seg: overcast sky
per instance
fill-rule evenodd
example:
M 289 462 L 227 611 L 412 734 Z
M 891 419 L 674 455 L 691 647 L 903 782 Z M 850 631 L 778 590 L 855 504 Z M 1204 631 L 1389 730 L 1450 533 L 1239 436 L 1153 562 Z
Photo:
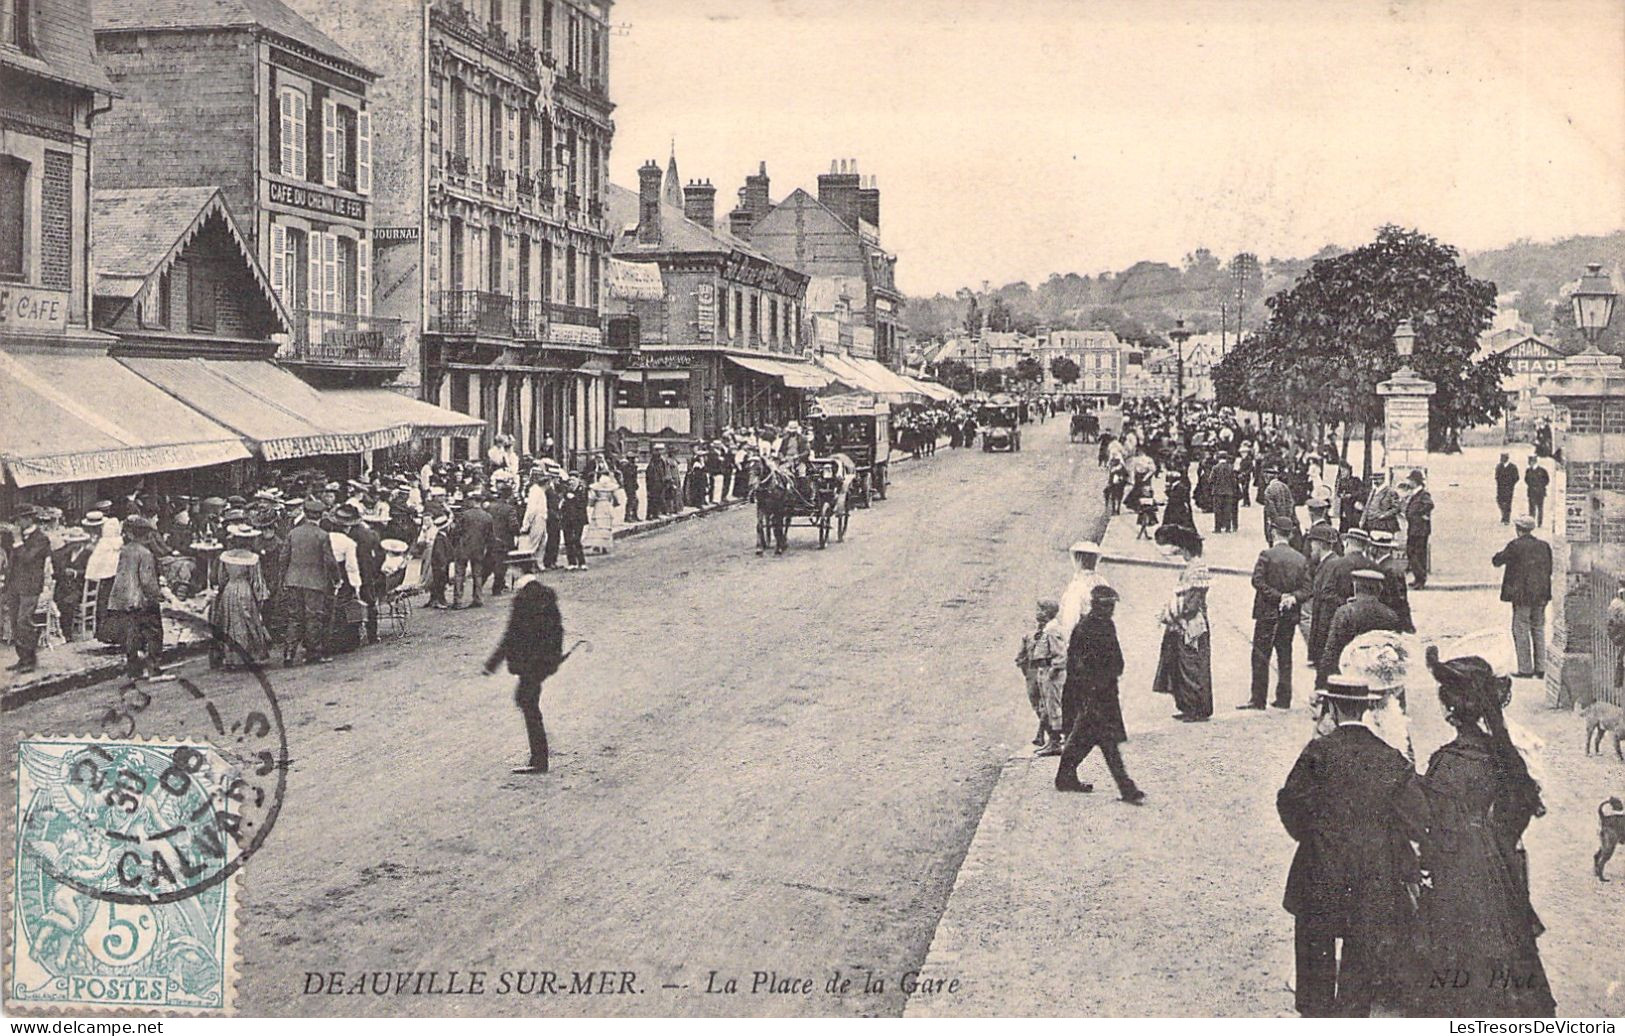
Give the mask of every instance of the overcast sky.
M 673 136 L 683 178 L 709 178 L 718 188 L 718 214 L 732 207 L 745 175 L 766 160 L 776 201 L 799 185 L 812 190 L 832 158 L 856 158 L 859 172 L 880 178 L 883 243 L 899 256 L 899 286 L 915 294 L 1024 279 L 1036 283 L 1054 272 L 1098 273 L 1144 259 L 1176 262 L 1197 246 L 1271 256 L 1306 256 L 1325 244 L 1359 245 L 1384 221 L 1414 226 L 1468 250 L 1625 227 L 1625 0 L 1326 0 L 618 0 L 610 16 L 624 28 L 612 41 L 612 94 L 618 105 L 611 167 L 617 183 L 636 189 L 636 168 L 648 157 L 665 163 Z

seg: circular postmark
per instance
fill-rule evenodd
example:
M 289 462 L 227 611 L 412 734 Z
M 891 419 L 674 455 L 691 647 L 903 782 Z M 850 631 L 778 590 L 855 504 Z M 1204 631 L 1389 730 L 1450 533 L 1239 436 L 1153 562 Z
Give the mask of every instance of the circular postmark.
M 166 610 L 166 616 L 207 631 L 216 644 L 241 662 L 239 674 L 202 684 L 182 676 L 120 684 L 117 701 L 101 713 L 96 737 L 27 739 L 20 743 L 18 851 L 49 880 L 93 899 L 134 906 L 169 903 L 200 895 L 227 880 L 261 848 L 274 826 L 285 796 L 288 750 L 280 705 L 264 669 L 218 629 L 189 613 Z

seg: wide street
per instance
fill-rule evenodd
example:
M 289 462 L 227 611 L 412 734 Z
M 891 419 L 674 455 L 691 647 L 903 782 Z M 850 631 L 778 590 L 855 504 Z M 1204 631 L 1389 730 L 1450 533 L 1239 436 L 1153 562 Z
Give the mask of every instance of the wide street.
M 903 974 L 920 965 L 999 767 L 1032 733 L 1013 657 L 1036 594 L 1058 592 L 1067 575 L 1066 544 L 1099 531 L 1094 447 L 1067 445 L 1064 420 L 1028 427 L 1021 454 L 950 451 L 896 468 L 892 498 L 854 516 L 847 540 L 818 551 L 812 530 L 797 528 L 784 558 L 754 556 L 753 509 L 733 510 L 620 544 L 615 558 L 556 578 L 568 636 L 594 642 L 546 685 L 543 703 L 554 753 L 551 776 L 511 777 L 524 748 L 511 677 L 479 674 L 506 616 L 505 597 L 478 611 L 415 614 L 412 635 L 322 666 L 270 671 L 285 719 L 292 762 L 285 807 L 266 845 L 242 870 L 240 1010 L 252 1014 L 900 1014 Z M 492 995 L 503 971 L 581 971 L 636 971 L 635 994 L 594 996 L 306 996 L 307 973 L 401 971 L 487 971 Z M 24 732 L 90 732 L 118 689 L 109 682 L 14 711 L 7 726 Z M 811 995 L 750 993 L 756 971 L 812 981 Z M 143 714 L 141 734 L 175 733 L 162 700 Z M 204 686 L 235 680 L 193 661 L 183 671 Z M 835 969 L 855 979 L 845 995 L 824 993 Z M 717 987 L 738 978 L 738 995 L 706 993 L 713 970 Z M 862 992 L 867 971 L 885 990 Z

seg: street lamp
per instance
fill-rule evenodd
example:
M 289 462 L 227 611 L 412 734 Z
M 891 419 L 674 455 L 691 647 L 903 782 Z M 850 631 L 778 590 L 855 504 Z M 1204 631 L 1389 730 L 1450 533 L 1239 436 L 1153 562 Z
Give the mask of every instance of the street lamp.
M 1571 296 L 1575 324 L 1581 331 L 1587 342 L 1586 355 L 1601 355 L 1598 341 L 1610 322 L 1615 301 L 1617 296 L 1613 289 L 1610 277 L 1602 271 L 1602 263 L 1588 263 L 1588 270 Z
M 1192 335 L 1191 331 L 1187 329 L 1183 318 L 1178 318 L 1174 329 L 1168 331 L 1168 337 L 1176 344 L 1176 411 L 1182 435 L 1183 435 L 1184 400 L 1184 369 L 1183 346 Z
M 1410 361 L 1413 353 L 1416 336 L 1409 318 L 1399 321 L 1394 332 L 1394 339 L 1395 349 L 1400 361 L 1399 371 L 1411 372 Z

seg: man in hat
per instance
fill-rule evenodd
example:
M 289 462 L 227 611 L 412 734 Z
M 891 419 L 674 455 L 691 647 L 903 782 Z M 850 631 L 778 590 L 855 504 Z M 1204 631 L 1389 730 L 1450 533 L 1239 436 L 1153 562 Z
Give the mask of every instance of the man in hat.
M 1320 656 L 1331 621 L 1336 611 L 1349 597 L 1339 593 L 1340 559 L 1335 551 L 1339 541 L 1335 530 L 1328 525 L 1312 527 L 1306 535 L 1309 549 L 1310 581 L 1311 590 L 1303 608 L 1309 623 L 1305 634 L 1306 654 L 1311 664 Z
M 496 536 L 492 516 L 484 509 L 485 493 L 476 487 L 468 496 L 467 503 L 458 519 L 454 549 L 453 608 L 462 607 L 463 588 L 465 576 L 471 577 L 471 596 L 469 608 L 483 608 L 482 586 Z
M 664 489 L 666 482 L 666 459 L 663 447 L 657 444 L 652 447 L 651 456 L 645 471 L 647 505 L 645 511 L 647 519 L 659 518 L 665 511 L 664 504 Z
M 491 595 L 496 596 L 502 594 L 506 588 L 509 557 L 515 547 L 520 530 L 520 521 L 518 513 L 506 488 L 492 493 L 485 503 L 485 509 L 492 521 L 492 541 L 485 568 L 491 573 Z
M 1519 669 L 1512 675 L 1523 678 L 1544 676 L 1544 612 L 1551 598 L 1553 564 L 1551 546 L 1532 535 L 1538 519 L 1531 515 L 1521 515 L 1514 521 L 1517 536 L 1492 558 L 1493 565 L 1504 568 L 1500 599 L 1512 606 L 1511 630 Z
M 1508 453 L 1501 452 L 1494 474 L 1496 493 L 1496 499 L 1503 526 L 1510 523 L 1516 485 L 1520 479 L 1517 467 L 1510 461 Z
M 1303 1017 L 1367 1017 L 1375 1006 L 1394 1010 L 1403 991 L 1394 964 L 1412 937 L 1412 908 L 1407 889 L 1419 880 L 1417 863 L 1394 807 L 1396 795 L 1415 771 L 1404 755 L 1377 737 L 1367 725 L 1367 712 L 1380 697 L 1355 677 L 1333 676 L 1318 698 L 1336 726 L 1327 736 L 1312 739 L 1304 748 L 1277 797 L 1278 815 L 1297 845 L 1282 905 L 1295 918 L 1295 1008 Z
M 63 634 L 71 641 L 75 630 L 74 618 L 78 615 L 84 595 L 86 567 L 93 548 L 93 538 L 85 528 L 73 525 L 62 533 L 62 546 L 52 552 L 51 559 L 55 586 L 53 595 L 62 623 Z
M 12 633 L 17 659 L 8 669 L 21 675 L 37 669 L 37 646 L 39 630 L 32 619 L 43 593 L 46 563 L 51 553 L 50 539 L 40 527 L 38 509 L 25 505 L 12 516 L 19 530 L 9 551 L 3 600 Z
M 1299 528 L 1295 499 L 1290 488 L 1278 471 L 1273 473 L 1265 489 L 1263 501 L 1263 516 L 1267 540 L 1272 530 L 1280 530 L 1280 518 L 1288 520 L 1291 537 L 1295 538 L 1298 534 Z
M 1528 467 L 1524 474 L 1524 479 L 1529 513 L 1534 516 L 1536 527 L 1542 526 L 1544 522 L 1544 505 L 1547 491 L 1550 481 L 1550 473 L 1541 465 L 1537 456 L 1531 455 L 1528 459 Z
M 1338 531 L 1343 534 L 1355 527 L 1361 527 L 1363 504 L 1366 493 L 1363 481 L 1353 473 L 1352 465 L 1344 461 L 1339 464 L 1334 491 L 1338 501 Z
M 293 664 L 298 645 L 304 644 L 306 662 L 312 664 L 326 661 L 327 645 L 328 608 L 339 573 L 331 536 L 322 529 L 320 522 L 327 509 L 321 498 L 306 498 L 302 504 L 302 520 L 291 530 L 284 552 L 284 582 L 288 595 L 288 626 L 283 652 L 284 666 Z
M 157 538 L 156 523 L 143 515 L 133 515 L 123 525 L 124 540 L 107 605 L 108 611 L 123 613 L 125 634 L 124 641 L 128 677 L 136 679 L 159 676 L 163 634 L 161 607 L 162 595 L 157 559 L 151 543 Z
M 617 475 L 626 498 L 624 518 L 628 524 L 639 521 L 639 497 L 638 480 L 639 474 L 637 460 L 634 454 L 628 453 L 620 458 Z
M 1408 633 L 1415 631 L 1408 595 L 1407 565 L 1404 559 L 1398 556 L 1398 543 L 1394 534 L 1383 530 L 1371 530 L 1373 568 L 1381 571 L 1385 578 L 1380 594 L 1381 601 L 1395 613 L 1400 622 L 1400 631 Z
M 1236 474 L 1227 452 L 1220 452 L 1208 472 L 1207 479 L 1215 518 L 1214 533 L 1237 532 L 1237 517 L 1238 502 L 1242 491 L 1237 480 Z
M 1410 575 L 1414 580 L 1414 588 L 1421 589 L 1425 586 L 1430 569 L 1429 540 L 1431 533 L 1431 518 L 1435 504 L 1425 485 L 1425 476 L 1421 469 L 1413 469 L 1406 480 L 1407 492 L 1404 503 L 1406 522 L 1405 552 Z
M 1352 574 L 1355 591 L 1354 597 L 1336 608 L 1318 654 L 1311 654 L 1311 661 L 1317 669 L 1317 688 L 1325 688 L 1330 677 L 1337 673 L 1343 649 L 1360 634 L 1374 630 L 1403 632 L 1399 616 L 1381 601 L 1380 594 L 1387 577 L 1377 569 L 1359 569 Z
M 1124 802 L 1139 805 L 1147 798 L 1127 774 L 1118 745 L 1127 740 L 1120 707 L 1118 682 L 1125 666 L 1113 618 L 1117 594 L 1110 586 L 1100 585 L 1092 590 L 1090 611 L 1071 632 L 1068 647 L 1065 685 L 1062 700 L 1062 717 L 1068 731 L 1054 783 L 1058 791 L 1091 792 L 1093 786 L 1079 781 L 1076 770 L 1092 749 L 1099 748 Z
M 1392 534 L 1398 532 L 1401 509 L 1401 502 L 1397 490 L 1386 478 L 1382 472 L 1373 472 L 1372 479 L 1375 484 L 1371 490 L 1363 514 L 1363 525 L 1369 531 L 1382 531 Z
M 547 570 L 555 569 L 558 564 L 558 556 L 563 536 L 563 521 L 562 506 L 567 491 L 566 487 L 567 477 L 563 469 L 554 463 L 549 469 L 549 480 L 545 490 L 546 496 L 547 520 L 546 540 L 543 552 L 542 567 Z
M 1273 705 L 1280 709 L 1290 709 L 1292 692 L 1292 654 L 1293 634 L 1299 620 L 1302 600 L 1310 594 L 1308 560 L 1290 545 L 1290 539 L 1297 529 L 1296 519 L 1278 515 L 1273 521 L 1270 546 L 1261 552 L 1255 564 L 1251 580 L 1255 593 L 1252 615 L 1255 624 L 1252 643 L 1252 680 L 1250 700 L 1237 708 L 1259 710 L 1266 708 L 1271 656 L 1275 658 L 1277 669 L 1277 685 Z

